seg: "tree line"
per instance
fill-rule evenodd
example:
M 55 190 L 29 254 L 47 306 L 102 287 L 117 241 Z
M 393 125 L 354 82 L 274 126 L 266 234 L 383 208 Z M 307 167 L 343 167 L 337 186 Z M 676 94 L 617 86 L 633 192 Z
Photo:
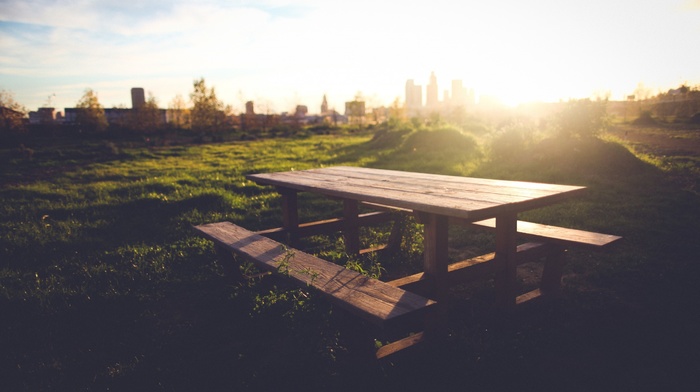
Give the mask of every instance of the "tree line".
M 111 123 L 108 121 L 105 109 L 99 101 L 97 93 L 88 87 L 74 107 L 75 116 L 70 126 L 82 133 L 98 133 L 105 132 L 108 128 L 123 129 L 144 133 L 152 132 L 160 130 L 167 126 L 178 129 L 187 129 L 199 133 L 208 133 L 221 130 L 230 129 L 232 125 L 230 119 L 233 113 L 231 105 L 224 105 L 222 101 L 218 99 L 214 87 L 208 87 L 204 78 L 193 81 L 193 90 L 189 95 L 190 105 L 179 95 L 174 98 L 168 110 L 169 121 L 165 121 L 165 110 L 159 108 L 156 98 L 150 93 L 144 104 L 131 109 L 123 109 L 122 115 Z M 27 110 L 21 105 L 15 101 L 13 95 L 3 89 L 0 93 L 0 131 L 25 131 Z

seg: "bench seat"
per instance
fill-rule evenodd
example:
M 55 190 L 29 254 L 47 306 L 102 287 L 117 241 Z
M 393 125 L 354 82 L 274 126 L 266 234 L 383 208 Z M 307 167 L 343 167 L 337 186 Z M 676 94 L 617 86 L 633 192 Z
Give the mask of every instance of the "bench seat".
M 524 238 L 539 240 L 545 240 L 552 243 L 556 243 L 565 246 L 579 246 L 591 249 L 599 249 L 608 246 L 623 238 L 619 236 L 554 226 L 518 220 L 517 223 L 517 229 L 518 235 Z M 493 218 L 480 221 L 464 223 L 470 225 L 495 230 L 496 226 L 496 220 Z
M 437 302 L 385 283 L 295 249 L 289 248 L 274 240 L 252 232 L 229 222 L 220 222 L 195 226 L 198 233 L 211 240 L 220 248 L 245 258 L 261 269 L 273 273 L 287 276 L 301 285 L 312 287 L 332 303 L 376 325 L 382 326 L 388 322 L 418 312 L 423 312 Z
M 517 229 L 518 235 L 529 240 L 540 241 L 544 241 L 565 246 L 579 246 L 591 249 L 600 249 L 613 244 L 623 238 L 619 236 L 574 229 L 517 220 Z M 464 226 L 470 226 L 496 230 L 496 221 L 494 218 L 473 222 L 461 219 L 455 219 L 451 218 L 449 223 Z M 382 211 L 402 212 L 409 214 L 413 212 L 407 209 L 391 207 L 375 203 L 364 202 L 363 205 L 370 208 Z

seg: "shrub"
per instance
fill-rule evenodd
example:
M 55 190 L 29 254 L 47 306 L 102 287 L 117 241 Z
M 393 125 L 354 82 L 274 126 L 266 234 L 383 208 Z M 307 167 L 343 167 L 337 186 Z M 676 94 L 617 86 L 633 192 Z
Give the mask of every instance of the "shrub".
M 656 124 L 656 120 L 653 117 L 651 111 L 647 110 L 645 110 L 641 112 L 639 117 L 633 121 L 633 124 L 638 125 L 652 125 Z
M 511 123 L 501 128 L 498 132 L 494 133 L 489 146 L 490 150 L 491 159 L 502 161 L 512 161 L 516 160 L 524 155 L 528 155 L 536 140 L 536 130 L 533 126 L 518 122 L 516 123 Z
M 402 146 L 402 150 L 423 153 L 458 153 L 462 156 L 475 156 L 478 152 L 478 144 L 474 137 L 463 132 L 451 126 L 442 126 L 433 130 L 426 129 L 417 131 L 409 135 L 405 140 Z
M 579 100 L 570 100 L 561 112 L 556 114 L 553 123 L 556 131 L 559 135 L 567 137 L 592 137 L 596 135 L 607 127 L 608 122 L 606 106 L 606 101 L 592 101 L 589 99 L 583 99 Z

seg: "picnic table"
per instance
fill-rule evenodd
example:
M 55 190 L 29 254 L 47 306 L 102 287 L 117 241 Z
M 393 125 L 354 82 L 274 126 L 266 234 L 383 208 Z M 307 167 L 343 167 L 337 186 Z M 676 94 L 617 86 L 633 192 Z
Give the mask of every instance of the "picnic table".
M 448 225 L 451 218 L 474 222 L 495 218 L 495 255 L 502 267 L 498 279 L 498 303 L 506 308 L 516 302 L 516 291 L 517 215 L 521 212 L 554 204 L 583 194 L 586 187 L 452 176 L 356 167 L 329 167 L 309 170 L 254 174 L 246 177 L 259 184 L 275 186 L 282 196 L 283 220 L 284 229 L 295 238 L 299 231 L 298 206 L 297 192 L 301 191 L 317 193 L 343 200 L 347 244 L 351 253 L 355 253 L 357 249 L 357 235 L 358 207 L 360 203 L 370 203 L 374 205 L 411 211 L 424 226 L 424 278 L 431 281 L 432 290 L 438 302 L 445 298 L 448 287 Z
M 495 280 L 496 304 L 504 310 L 538 297 L 558 293 L 565 250 L 568 245 L 580 245 L 590 248 L 601 248 L 619 240 L 618 236 L 519 221 L 518 213 L 555 204 L 583 195 L 585 187 L 579 186 L 487 179 L 367 168 L 339 166 L 296 171 L 251 174 L 246 177 L 259 184 L 273 186 L 281 194 L 283 227 L 253 233 L 227 222 L 197 226 L 198 230 L 218 244 L 225 252 L 242 253 L 265 268 L 277 265 L 284 259 L 283 252 L 275 250 L 279 243 L 267 238 L 285 238 L 295 247 L 301 237 L 339 230 L 343 233 L 348 254 L 360 254 L 359 227 L 395 218 L 399 214 L 412 214 L 423 227 L 423 272 L 388 282 L 369 282 L 355 275 L 337 279 L 341 274 L 327 262 L 303 253 L 298 262 L 298 271 L 306 271 L 312 263 L 314 269 L 321 272 L 321 279 L 309 280 L 305 273 L 299 273 L 297 279 L 312 285 L 337 303 L 371 320 L 381 322 L 407 314 L 431 310 L 425 327 L 431 336 L 439 336 L 446 330 L 448 289 L 455 283 L 492 276 Z M 461 224 L 495 231 L 495 251 L 489 254 L 451 264 L 448 255 L 448 227 L 452 224 Z M 301 223 L 299 217 L 299 192 L 310 192 L 341 200 L 343 204 L 343 218 Z M 517 265 L 535 259 L 545 259 L 541 288 L 518 295 Z M 386 348 L 376 356 L 382 357 L 414 344 L 422 339 L 422 335 L 413 335 Z M 518 237 L 533 239 L 537 242 L 518 243 Z M 371 208 L 372 212 L 360 213 L 360 206 Z

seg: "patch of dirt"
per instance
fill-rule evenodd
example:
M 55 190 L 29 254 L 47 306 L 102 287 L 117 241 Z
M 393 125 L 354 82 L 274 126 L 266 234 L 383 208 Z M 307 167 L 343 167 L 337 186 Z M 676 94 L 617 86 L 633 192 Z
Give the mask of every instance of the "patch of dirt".
M 609 129 L 609 133 L 631 144 L 642 152 L 657 156 L 691 156 L 695 157 L 700 156 L 700 126 L 692 128 L 680 128 L 660 125 L 654 126 L 645 126 L 622 125 Z

